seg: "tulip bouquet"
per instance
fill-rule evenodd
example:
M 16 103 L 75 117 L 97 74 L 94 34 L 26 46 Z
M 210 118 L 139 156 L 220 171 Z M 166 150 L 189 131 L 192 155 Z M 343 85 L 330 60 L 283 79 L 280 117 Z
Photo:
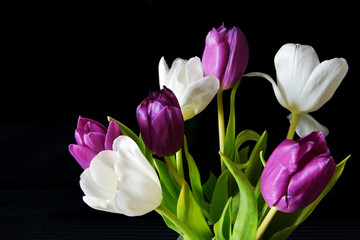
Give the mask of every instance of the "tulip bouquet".
M 337 164 L 331 156 L 326 141 L 327 129 L 308 114 L 317 110 L 330 99 L 347 73 L 348 67 L 346 59 L 336 58 L 321 62 L 312 47 L 298 44 L 285 44 L 275 55 L 276 83 L 268 74 L 257 72 L 244 74 L 249 59 L 249 50 L 246 37 L 238 27 L 228 28 L 223 26 L 208 33 L 202 59 L 195 57 L 188 60 L 175 59 L 170 68 L 163 57 L 159 63 L 160 91 L 151 91 L 138 107 L 136 113 L 140 134 L 136 133 L 114 118 L 108 116 L 109 124 L 108 128 L 95 120 L 79 117 L 75 137 L 77 143 L 69 146 L 70 152 L 84 170 L 80 177 L 80 185 L 85 195 L 82 200 L 94 209 L 131 216 L 140 216 L 154 210 L 160 214 L 166 224 L 180 235 L 179 239 L 197 240 L 202 239 L 285 239 L 310 215 L 320 201 L 334 185 L 342 173 L 348 157 Z M 292 113 L 289 117 L 290 125 L 286 139 L 273 150 L 268 159 L 264 158 L 268 136 L 267 132 L 260 134 L 250 129 L 235 133 L 235 99 L 240 80 L 248 77 L 263 77 L 271 83 L 278 102 Z M 194 159 L 187 143 L 184 123 L 203 111 L 216 95 L 218 114 L 218 131 L 213 134 L 219 137 L 219 160 L 220 175 L 209 174 L 207 181 L 203 181 L 196 163 L 203 159 Z M 223 92 L 231 88 L 230 105 L 226 128 L 223 103 Z M 299 140 L 294 140 L 295 132 L 299 135 Z

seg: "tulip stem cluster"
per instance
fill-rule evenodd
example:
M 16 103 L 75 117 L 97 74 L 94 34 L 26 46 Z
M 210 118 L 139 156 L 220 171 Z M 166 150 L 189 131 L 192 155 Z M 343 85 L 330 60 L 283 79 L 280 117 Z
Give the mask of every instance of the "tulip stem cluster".
M 223 91 L 220 90 L 217 94 L 217 100 L 218 118 L 218 122 L 219 140 L 219 148 L 221 152 L 224 152 L 225 142 L 225 122 L 224 117 L 223 98 Z M 221 167 L 222 172 L 224 170 L 223 161 L 220 157 Z

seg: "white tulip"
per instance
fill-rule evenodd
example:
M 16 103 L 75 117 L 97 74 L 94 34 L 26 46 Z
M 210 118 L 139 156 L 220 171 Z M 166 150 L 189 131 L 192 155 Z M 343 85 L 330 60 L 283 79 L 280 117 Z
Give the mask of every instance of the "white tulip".
M 129 137 L 122 135 L 115 139 L 113 143 L 113 150 L 105 150 L 96 155 L 90 164 L 90 167 L 83 172 L 80 178 L 80 184 L 81 188 L 85 194 L 83 198 L 84 202 L 94 209 L 123 214 L 129 216 L 138 216 L 143 215 L 157 208 L 162 203 L 162 192 L 159 180 L 155 171 L 144 156 L 135 142 Z
M 277 76 L 277 83 L 267 74 L 256 72 L 243 75 L 248 77 L 259 76 L 265 78 L 271 83 L 278 102 L 285 108 L 298 115 L 304 114 L 318 110 L 322 106 L 331 98 L 345 76 L 348 70 L 348 65 L 345 59 L 341 58 L 334 58 L 320 63 L 319 59 L 315 51 L 311 46 L 296 44 L 285 44 L 280 48 L 275 57 L 275 65 Z M 307 116 L 299 121 L 297 130 L 302 129 L 302 135 L 319 125 L 312 117 Z
M 214 76 L 210 76 L 204 77 L 201 61 L 197 56 L 186 60 L 178 58 L 174 60 L 170 69 L 169 68 L 163 56 L 159 63 L 159 79 L 160 89 L 165 86 L 173 91 L 179 102 L 182 112 L 184 120 L 190 119 L 205 109 L 208 104 L 209 104 L 216 94 L 219 88 L 220 84 L 219 80 Z

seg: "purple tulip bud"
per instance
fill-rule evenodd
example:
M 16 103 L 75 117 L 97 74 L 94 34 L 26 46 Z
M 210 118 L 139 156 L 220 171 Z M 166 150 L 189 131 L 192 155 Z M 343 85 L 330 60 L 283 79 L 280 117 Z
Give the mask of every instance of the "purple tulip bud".
M 287 139 L 278 146 L 271 155 L 266 164 L 263 172 L 260 186 L 262 194 L 266 202 L 270 207 L 274 206 L 279 210 L 285 212 L 293 212 L 301 209 L 312 203 L 323 191 L 332 177 L 336 167 L 335 163 L 329 152 L 323 133 L 319 131 L 315 131 L 297 141 Z
M 177 99 L 174 93 L 169 89 L 164 86 L 162 90 L 154 92 L 155 91 L 150 91 L 149 96 L 138 106 L 136 116 L 137 114 L 137 119 L 143 140 L 147 148 L 153 153 L 159 156 L 170 156 L 174 154 L 182 147 L 184 135 L 184 122 L 181 110 Z
M 78 118 L 77 128 L 75 131 L 75 137 L 77 144 L 73 144 L 69 145 L 69 150 L 71 154 L 77 161 L 81 166 L 84 169 L 88 168 L 92 159 L 101 151 L 106 150 L 112 150 L 112 146 L 114 139 L 121 135 L 121 131 L 117 123 L 112 120 L 109 123 L 108 129 L 100 123 L 91 119 L 80 117 Z
M 231 88 L 240 78 L 244 73 L 248 63 L 249 55 L 249 50 L 248 43 L 244 34 L 239 28 L 235 27 L 228 29 L 223 25 L 217 29 L 213 28 L 208 34 L 206 38 L 206 45 L 203 53 L 202 60 L 203 71 L 205 76 L 213 75 L 220 80 L 220 89 L 225 90 Z

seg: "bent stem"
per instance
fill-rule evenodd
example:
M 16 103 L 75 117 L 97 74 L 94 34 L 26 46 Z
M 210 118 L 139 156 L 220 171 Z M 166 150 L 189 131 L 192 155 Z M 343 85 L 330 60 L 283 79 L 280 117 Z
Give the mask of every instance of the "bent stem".
M 292 117 L 290 125 L 287 136 L 287 140 L 288 139 L 292 140 L 294 136 L 298 122 L 301 115 L 301 114 L 293 112 L 292 115 Z
M 180 148 L 180 149 L 176 154 L 176 161 L 178 173 L 181 178 L 184 178 L 184 171 L 183 167 L 182 154 L 182 148 Z
M 218 122 L 219 140 L 219 144 L 220 152 L 224 152 L 225 142 L 225 124 L 224 117 L 223 98 L 223 94 L 222 96 L 223 91 L 221 90 L 219 90 L 217 94 L 217 99 L 218 117 Z M 221 169 L 223 172 L 223 161 L 220 157 Z
M 197 239 L 197 238 L 192 232 L 183 222 L 179 220 L 175 214 L 174 214 L 167 208 L 161 204 L 161 205 L 156 208 L 155 211 L 162 215 L 163 215 L 169 219 L 172 223 L 176 225 L 183 234 L 189 238 L 187 239 Z
M 182 184 L 182 179 L 178 173 L 173 165 L 169 156 L 165 156 L 165 158 L 164 156 L 165 162 L 176 182 L 177 182 L 180 187 L 181 187 L 183 183 Z
M 271 221 L 274 217 L 277 211 L 277 208 L 275 207 L 271 207 L 269 212 L 268 212 L 266 216 L 259 227 L 256 233 L 256 240 L 259 240 L 267 228 Z

